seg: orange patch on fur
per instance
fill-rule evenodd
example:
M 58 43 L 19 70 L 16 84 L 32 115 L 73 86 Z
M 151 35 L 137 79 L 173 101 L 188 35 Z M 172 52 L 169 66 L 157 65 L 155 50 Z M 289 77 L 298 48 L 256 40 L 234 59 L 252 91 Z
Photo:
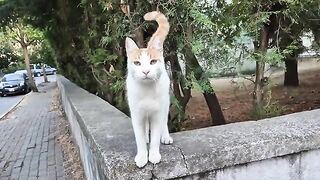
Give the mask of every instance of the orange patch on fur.
M 133 50 L 128 56 L 129 57 L 131 61 L 135 61 L 140 59 L 140 56 L 142 52 L 142 49 L 135 49 L 137 50 Z
M 146 52 L 150 59 L 151 60 L 160 60 L 162 55 L 162 53 L 155 49 L 149 48 L 141 48 L 143 49 L 138 49 L 134 50 L 128 55 L 131 61 L 139 61 L 140 57 L 143 52 Z
M 159 50 L 148 48 L 147 50 L 150 57 L 150 60 L 154 59 L 155 60 L 160 60 L 162 55 L 161 52 L 157 51 Z

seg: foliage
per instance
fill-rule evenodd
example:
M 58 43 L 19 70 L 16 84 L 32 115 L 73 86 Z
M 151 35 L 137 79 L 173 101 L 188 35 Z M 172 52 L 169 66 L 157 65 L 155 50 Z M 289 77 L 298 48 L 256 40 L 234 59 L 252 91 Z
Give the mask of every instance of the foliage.
M 126 73 L 126 58 L 124 46 L 124 39 L 128 36 L 133 38 L 140 47 L 144 46 L 156 28 L 156 24 L 144 22 L 142 15 L 149 11 L 159 10 L 168 16 L 171 26 L 165 46 L 165 59 L 172 73 L 174 89 L 171 108 L 173 112 L 171 118 L 177 120 L 172 123 L 177 130 L 185 118 L 184 113 L 185 107 L 190 97 L 190 91 L 193 87 L 203 93 L 214 93 L 213 89 L 208 80 L 213 74 L 238 74 L 237 67 L 247 60 L 262 64 L 277 64 L 290 55 L 298 53 L 301 49 L 299 36 L 304 32 L 312 31 L 314 35 L 320 39 L 319 27 L 320 22 L 309 20 L 319 18 L 319 2 L 312 0 L 301 1 L 291 0 L 282 0 L 260 1 L 256 0 L 211 1 L 180 0 L 170 1 L 161 0 L 157 1 L 135 0 L 130 1 L 80 0 L 31 0 L 27 2 L 22 0 L 5 0 L 0 3 L 0 16 L 4 17 L 0 23 L 8 25 L 19 20 L 19 17 L 28 16 L 24 21 L 42 30 L 50 45 L 43 45 L 41 51 L 43 55 L 35 54 L 33 59 L 42 60 L 51 59 L 54 51 L 59 69 L 69 79 L 91 92 L 100 96 L 124 112 L 128 113 L 128 109 L 125 99 L 125 90 L 124 81 Z M 268 29 L 267 45 L 265 49 L 261 49 L 261 34 L 264 29 Z M 255 84 L 261 84 L 257 80 Z
M 0 32 L 0 69 L 4 71 L 5 73 L 14 72 L 16 69 L 21 64 L 22 60 L 22 59 L 16 51 L 14 50 L 12 41 L 9 40 L 4 34 L 5 33 Z
M 264 108 L 259 110 L 261 111 L 257 111 L 253 109 L 252 112 L 251 116 L 254 120 L 258 120 L 268 118 L 279 116 L 283 114 L 285 112 L 286 108 L 286 107 L 280 105 L 276 102 L 273 102 L 269 104 L 263 107 Z
M 32 53 L 30 57 L 31 61 L 31 63 L 38 64 L 38 63 L 42 63 L 55 67 L 56 65 L 55 59 L 55 55 L 53 50 L 50 45 L 48 41 L 44 39 L 34 48 Z
M 26 24 L 21 20 L 19 20 L 14 23 L 10 23 L 7 27 L 4 32 L 6 37 L 15 41 L 21 45 L 22 46 L 27 46 L 34 45 L 37 43 L 38 43 L 43 40 L 43 36 L 42 32 L 34 28 L 30 25 Z
M 0 69 L 4 69 L 9 67 L 10 63 L 11 64 L 17 63 L 19 59 L 15 53 L 14 55 L 14 52 L 10 49 L 6 47 L 0 47 Z

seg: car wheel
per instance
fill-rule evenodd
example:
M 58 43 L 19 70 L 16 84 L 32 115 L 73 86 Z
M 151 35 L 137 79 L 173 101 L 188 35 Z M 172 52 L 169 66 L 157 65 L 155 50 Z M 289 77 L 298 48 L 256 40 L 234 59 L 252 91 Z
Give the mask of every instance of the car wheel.
M 38 76 L 36 77 L 40 77 L 41 75 L 42 74 L 38 72 L 36 75 Z
M 27 94 L 29 92 L 29 88 L 26 88 L 23 92 L 23 94 Z
M 0 97 L 4 97 L 4 94 L 0 94 Z

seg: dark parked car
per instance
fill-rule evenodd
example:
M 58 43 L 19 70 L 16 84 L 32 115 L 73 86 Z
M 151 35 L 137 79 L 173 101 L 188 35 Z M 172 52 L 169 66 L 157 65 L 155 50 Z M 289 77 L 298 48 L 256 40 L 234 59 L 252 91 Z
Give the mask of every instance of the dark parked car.
M 0 96 L 3 96 L 11 94 L 18 94 L 23 93 L 25 94 L 29 92 L 30 91 L 30 87 L 28 85 L 27 81 L 28 79 L 26 75 L 24 74 L 20 74 L 10 73 L 12 74 L 8 74 L 4 75 L 4 76 L 0 82 Z

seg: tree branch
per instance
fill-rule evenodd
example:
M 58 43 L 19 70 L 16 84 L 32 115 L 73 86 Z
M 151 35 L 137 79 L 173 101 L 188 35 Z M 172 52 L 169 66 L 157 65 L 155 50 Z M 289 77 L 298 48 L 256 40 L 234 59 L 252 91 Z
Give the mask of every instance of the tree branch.
M 101 85 L 103 85 L 103 82 L 99 80 L 99 79 L 95 74 L 94 69 L 92 65 L 90 65 L 90 66 L 93 76 L 97 82 Z
M 28 42 L 25 44 L 28 46 L 34 43 L 36 40 L 32 40 Z

